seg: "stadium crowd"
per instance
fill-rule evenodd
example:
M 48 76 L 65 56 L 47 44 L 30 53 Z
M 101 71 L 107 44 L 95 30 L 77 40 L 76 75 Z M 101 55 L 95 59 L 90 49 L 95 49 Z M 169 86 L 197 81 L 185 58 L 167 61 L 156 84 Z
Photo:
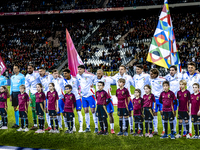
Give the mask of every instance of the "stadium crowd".
M 108 0 L 110 1 L 101 0 L 53 0 L 8 0 L 4 1 L 0 1 L 0 12 L 15 12 L 34 11 L 43 11 L 62 10 L 69 10 L 73 9 L 77 10 L 82 9 L 91 9 L 105 7 L 111 8 L 114 7 L 130 7 L 139 6 L 154 5 L 158 5 L 163 4 L 163 0 Z M 178 3 L 197 2 L 199 1 L 197 0 L 169 0 L 169 4 Z M 105 3 L 107 5 L 101 5 Z
M 7 67 L 10 74 L 12 70 L 12 65 L 17 62 L 20 66 L 24 74 L 26 74 L 27 68 L 27 63 L 33 63 L 37 68 L 41 66 L 41 63 L 46 69 L 50 69 L 53 65 L 58 63 L 58 62 L 66 53 L 66 45 L 65 28 L 67 28 L 75 44 L 77 44 L 81 39 L 83 37 L 87 34 L 96 23 L 95 20 L 85 20 L 87 21 L 82 20 L 76 23 L 72 23 L 49 21 L 38 20 L 34 21 L 14 22 L 9 23 L 1 24 L 0 29 L 0 44 L 1 56 Z M 64 31 L 62 32 L 55 32 L 57 31 Z M 56 43 L 55 39 L 58 39 Z M 52 39 L 48 38 L 52 37 Z

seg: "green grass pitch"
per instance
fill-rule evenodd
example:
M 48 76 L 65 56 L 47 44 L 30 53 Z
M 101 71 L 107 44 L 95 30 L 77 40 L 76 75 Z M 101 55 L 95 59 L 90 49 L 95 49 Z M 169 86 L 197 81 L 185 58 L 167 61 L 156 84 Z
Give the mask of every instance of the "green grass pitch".
M 28 133 L 22 132 L 18 132 L 10 127 L 15 123 L 14 115 L 14 111 L 9 100 L 8 101 L 8 130 L 0 130 L 0 145 L 4 145 L 24 147 L 39 148 L 62 149 L 115 149 L 113 150 L 120 149 L 138 149 L 136 150 L 145 149 L 168 149 L 166 150 L 174 149 L 172 150 L 178 149 L 182 149 L 180 150 L 187 149 L 200 149 L 200 140 L 188 140 L 184 138 L 174 140 L 168 139 L 161 140 L 159 136 L 155 136 L 151 139 L 143 137 L 133 137 L 131 134 L 127 137 L 119 137 L 115 134 L 116 135 L 100 136 L 94 134 L 94 125 L 91 113 L 91 133 L 79 133 L 77 132 L 73 134 L 65 134 L 63 131 L 59 134 L 52 134 L 48 133 L 42 134 L 37 134 L 32 131 L 26 132 Z M 119 119 L 116 112 L 117 107 L 115 107 L 114 117 L 115 121 L 115 132 L 118 133 L 119 131 Z M 29 108 L 29 114 L 28 112 L 29 122 L 29 127 L 33 126 L 31 108 Z M 162 130 L 161 118 L 159 114 L 159 134 L 161 134 Z M 75 111 L 76 121 L 76 128 L 78 131 L 79 127 L 77 114 Z M 112 86 L 112 95 L 114 95 L 116 90 L 116 86 Z M 85 117 L 84 122 L 83 128 L 85 129 L 86 125 L 85 124 Z M 134 90 L 132 86 L 132 94 Z M 84 117 L 84 113 L 82 109 L 82 111 Z M 110 129 L 110 124 L 109 127 Z M 177 128 L 178 130 L 178 125 Z

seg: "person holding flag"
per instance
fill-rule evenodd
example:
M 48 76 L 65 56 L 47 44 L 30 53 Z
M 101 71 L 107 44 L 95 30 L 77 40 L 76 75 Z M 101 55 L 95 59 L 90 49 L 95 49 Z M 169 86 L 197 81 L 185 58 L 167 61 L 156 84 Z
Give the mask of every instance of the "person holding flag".
M 114 119 L 113 114 L 114 110 L 113 101 L 112 103 L 111 89 L 110 85 L 113 83 L 113 79 L 110 77 L 104 76 L 103 74 L 103 70 L 99 69 L 98 71 L 97 69 L 97 74 L 94 79 L 94 85 L 96 85 L 96 92 L 97 90 L 98 92 L 98 88 L 97 84 L 100 82 L 104 82 L 104 86 L 103 90 L 107 92 L 110 97 L 111 101 L 108 105 L 106 105 L 107 112 L 109 115 L 110 120 L 111 134 L 114 134 L 115 133 L 114 128 Z

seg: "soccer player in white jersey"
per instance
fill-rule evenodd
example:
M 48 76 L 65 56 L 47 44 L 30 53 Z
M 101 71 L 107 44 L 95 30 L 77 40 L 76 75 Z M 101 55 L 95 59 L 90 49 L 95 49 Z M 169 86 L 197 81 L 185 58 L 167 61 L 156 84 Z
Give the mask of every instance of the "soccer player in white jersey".
M 150 75 L 143 72 L 143 65 L 138 64 L 137 66 L 136 64 L 136 73 L 133 77 L 133 85 L 135 88 L 136 89 L 140 89 L 141 91 L 141 96 L 142 98 L 145 93 L 144 90 L 144 86 L 146 85 L 150 85 L 150 80 L 149 82 L 150 76 Z
M 41 83 L 43 87 L 43 91 L 45 94 L 46 96 L 47 94 L 47 93 L 49 89 L 48 87 L 50 82 L 48 81 L 52 80 L 53 76 L 51 75 L 46 75 L 46 69 L 44 67 L 40 67 L 39 69 L 39 73 L 40 77 L 39 78 Z M 47 130 L 46 128 L 45 131 L 47 131 L 51 130 L 50 117 L 47 109 L 48 99 L 46 99 L 45 114 L 46 112 L 46 119 L 48 126 Z
M 182 80 L 183 76 L 181 73 L 177 73 L 177 67 L 173 65 L 174 66 L 170 66 L 169 71 L 170 69 L 170 73 L 164 77 L 167 81 L 169 81 L 170 85 L 170 89 L 173 93 L 174 91 L 175 96 L 177 96 L 177 93 L 180 89 L 179 82 Z M 177 121 L 176 116 L 176 112 L 178 105 L 179 104 L 175 105 L 174 106 L 174 118 L 173 122 L 174 128 L 174 134 L 176 134 L 176 127 Z
M 154 68 L 150 70 L 150 84 L 152 88 L 152 94 L 154 94 L 156 102 L 156 106 L 157 107 L 153 108 L 154 112 L 154 117 L 153 122 L 154 126 L 154 130 L 153 134 L 155 135 L 158 134 L 158 121 L 157 114 L 159 110 L 162 116 L 163 114 L 162 109 L 162 105 L 159 101 L 159 99 L 160 95 L 163 90 L 162 85 L 163 82 L 167 80 L 163 79 L 165 78 L 159 77 L 159 73 L 158 69 Z M 162 119 L 163 129 L 162 135 L 164 135 L 164 122 Z
M 131 95 L 130 86 L 133 85 L 134 85 L 133 80 L 131 76 L 126 74 L 126 67 L 123 65 L 122 64 L 119 68 L 119 73 L 117 73 L 114 77 L 113 75 L 112 79 L 115 80 L 117 86 L 117 90 L 119 88 L 118 84 L 118 80 L 121 78 L 125 79 L 126 82 L 125 83 L 124 87 L 128 89 L 130 95 Z M 129 118 L 130 130 L 130 134 L 133 134 L 133 120 L 132 113 L 131 113 L 133 109 L 133 104 L 131 99 L 128 106 L 129 112 Z M 125 124 L 125 122 L 124 117 L 123 119 L 123 128 Z
M 64 100 L 63 102 L 64 96 L 64 92 L 65 88 L 64 86 L 64 82 L 63 78 L 61 78 L 60 79 L 59 74 L 57 69 L 53 69 L 55 70 L 52 70 L 53 79 L 49 79 L 52 80 L 48 82 L 50 83 L 50 82 L 54 83 L 56 91 L 57 91 L 59 98 L 58 102 L 59 112 L 57 112 L 57 116 L 58 120 L 59 130 L 62 130 L 62 118 L 61 114 L 64 113 Z
M 85 66 L 83 65 L 79 65 L 78 68 L 78 75 L 77 73 L 76 77 L 81 88 L 81 92 L 83 107 L 85 112 L 86 128 L 85 132 L 90 132 L 90 123 L 89 106 L 91 109 L 91 111 L 93 115 L 93 119 L 95 124 L 95 133 L 98 133 L 98 120 L 96 116 L 95 110 L 96 106 L 96 103 L 94 95 L 92 91 L 91 90 L 91 86 L 93 85 L 94 77 L 93 75 L 86 73 L 85 72 Z
M 188 72 L 184 73 L 183 75 L 183 79 L 186 80 L 187 84 L 187 89 L 190 93 L 191 94 L 195 93 L 193 91 L 193 84 L 196 83 L 200 84 L 200 76 L 197 72 L 196 74 L 196 66 L 194 62 L 189 62 L 187 66 Z M 189 133 L 191 137 L 192 135 L 192 128 L 191 115 L 189 118 Z
M 78 83 L 77 79 L 71 76 L 70 71 L 69 69 L 65 69 L 63 70 L 64 82 L 64 86 L 69 85 L 73 86 L 72 87 L 72 89 L 71 94 L 72 92 L 75 96 L 76 100 L 76 109 L 78 116 L 79 123 L 80 127 L 79 132 L 83 132 L 83 117 L 81 111 L 82 105 L 81 98 L 78 91 Z M 76 131 L 75 124 L 75 116 L 73 119 L 74 124 L 73 129 L 73 131 Z
M 98 87 L 97 86 L 98 82 L 104 82 L 104 89 L 108 94 L 111 98 L 111 102 L 106 106 L 107 112 L 109 115 L 111 130 L 111 134 L 112 134 L 116 133 L 114 131 L 114 119 L 113 114 L 114 110 L 113 101 L 112 103 L 111 89 L 110 85 L 113 83 L 113 79 L 110 77 L 104 76 L 103 74 L 103 70 L 99 69 L 98 71 L 97 69 L 97 76 L 95 76 L 94 81 L 94 85 L 96 85 L 96 91 L 98 91 Z
M 39 80 L 40 75 L 39 74 L 34 72 L 34 68 L 33 64 L 29 64 L 28 67 L 28 73 L 25 78 L 25 82 L 26 92 L 29 96 L 29 90 L 30 92 L 30 101 L 31 101 L 30 105 L 32 108 L 32 114 L 34 125 L 31 129 L 32 130 L 34 130 L 38 128 L 37 125 L 36 107 L 36 101 L 35 94 L 37 91 L 36 86 L 39 82 L 40 84 L 40 78 Z

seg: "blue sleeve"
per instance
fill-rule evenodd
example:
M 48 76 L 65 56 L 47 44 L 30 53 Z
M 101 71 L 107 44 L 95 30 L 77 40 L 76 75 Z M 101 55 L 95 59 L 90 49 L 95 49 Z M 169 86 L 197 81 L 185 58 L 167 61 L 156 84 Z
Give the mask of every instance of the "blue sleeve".
M 25 85 L 25 77 L 23 75 L 21 79 L 21 84 Z
M 12 93 L 12 86 L 13 86 L 12 82 L 12 78 L 11 76 L 10 83 L 11 81 L 10 92 L 10 96 Z
M 7 83 L 7 80 L 4 76 L 4 83 L 3 83 L 6 87 Z
M 150 85 L 150 78 L 149 74 L 146 78 L 145 83 L 145 85 Z
M 133 76 L 132 81 L 133 81 L 132 84 L 135 88 L 135 76 Z

